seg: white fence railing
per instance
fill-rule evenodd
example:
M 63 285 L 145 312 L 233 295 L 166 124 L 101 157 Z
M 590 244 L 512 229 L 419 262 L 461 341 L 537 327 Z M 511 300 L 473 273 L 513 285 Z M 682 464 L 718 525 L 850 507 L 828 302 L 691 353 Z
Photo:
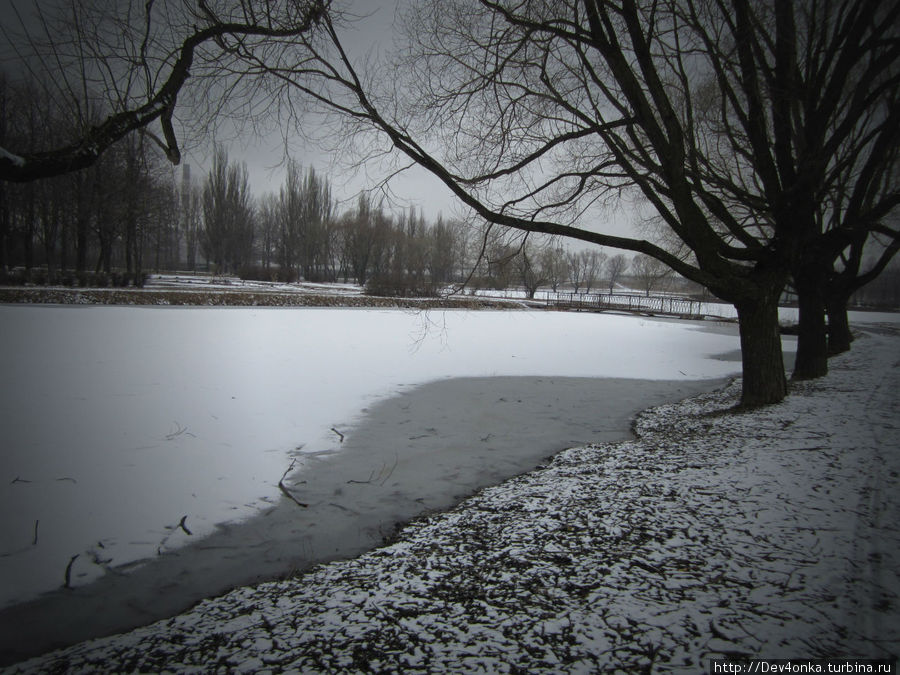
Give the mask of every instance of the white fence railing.
M 707 314 L 707 303 L 693 299 L 673 296 L 652 296 L 632 294 L 613 294 L 558 292 L 544 292 L 534 298 L 545 301 L 549 305 L 567 309 L 602 311 L 607 310 L 616 310 L 652 314 L 671 315 L 689 318 L 700 318 Z

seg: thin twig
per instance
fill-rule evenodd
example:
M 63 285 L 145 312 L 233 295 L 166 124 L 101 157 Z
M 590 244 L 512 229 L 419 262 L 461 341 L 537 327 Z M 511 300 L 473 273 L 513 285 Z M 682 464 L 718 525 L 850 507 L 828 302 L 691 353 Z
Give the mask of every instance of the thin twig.
M 182 435 L 188 435 L 186 436 L 196 437 L 193 433 L 188 432 L 187 427 L 182 427 L 178 421 L 175 421 L 175 431 L 168 433 L 165 438 L 168 442 L 175 439 Z
M 72 589 L 71 582 L 71 573 L 74 562 L 79 556 L 79 554 L 74 554 L 70 559 L 66 567 L 64 578 L 64 588 L 68 589 Z
M 372 483 L 376 473 L 376 469 L 373 469 L 370 474 L 369 478 L 366 480 L 361 480 L 351 479 L 347 480 L 347 484 L 368 484 Z M 383 472 L 384 466 L 383 464 L 382 470 Z
M 345 438 L 345 435 L 343 434 L 334 427 L 332 427 L 331 430 L 338 435 L 340 439 L 340 443 L 344 443 L 343 442 Z
M 297 505 L 304 508 L 308 508 L 308 504 L 299 501 L 287 488 L 284 484 L 284 479 L 294 467 L 297 459 L 294 459 L 279 481 L 278 485 L 283 494 Z
M 377 473 L 377 478 L 376 475 L 376 470 L 373 469 L 368 480 L 359 480 L 351 479 L 347 480 L 347 484 L 370 484 L 377 482 L 380 486 L 384 485 L 394 472 L 398 465 L 399 461 L 399 455 L 395 455 L 395 461 L 389 470 L 387 467 L 387 463 L 383 463 L 381 469 Z
M 38 533 L 39 519 L 36 519 L 34 523 L 34 530 L 32 546 L 36 546 L 38 542 Z
M 397 467 L 399 463 L 399 456 L 398 453 L 395 457 L 395 461 L 393 465 L 390 470 L 386 473 L 381 481 L 380 485 L 383 486 L 392 475 Z
M 186 525 L 186 521 L 187 515 L 184 515 L 179 522 L 178 527 L 182 529 L 187 535 L 191 536 L 192 532 L 188 529 Z
M 108 565 L 113 559 L 112 557 L 104 559 L 100 558 L 99 554 L 95 550 L 90 552 L 93 563 L 97 565 L 102 567 L 108 571 Z

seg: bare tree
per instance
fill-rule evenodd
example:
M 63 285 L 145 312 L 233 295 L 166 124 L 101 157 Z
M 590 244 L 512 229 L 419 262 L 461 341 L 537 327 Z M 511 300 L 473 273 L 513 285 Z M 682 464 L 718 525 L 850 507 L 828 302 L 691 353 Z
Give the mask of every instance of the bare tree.
M 258 215 L 257 222 L 258 226 L 257 251 L 263 268 L 268 272 L 276 259 L 278 246 L 280 217 L 279 216 L 279 197 L 270 192 L 262 196 L 258 201 Z
M 573 287 L 574 293 L 579 293 L 583 283 L 584 271 L 580 251 L 571 251 L 566 254 L 567 265 L 569 273 L 569 280 Z
M 828 318 L 828 355 L 848 351 L 852 340 L 847 313 L 848 302 L 854 293 L 877 278 L 888 266 L 900 248 L 900 214 L 896 208 L 900 195 L 900 168 L 897 161 L 900 151 L 896 142 L 900 129 L 900 107 L 897 103 L 898 92 L 896 87 L 890 92 L 894 99 L 888 119 L 873 132 L 870 124 L 861 123 L 858 129 L 868 131 L 869 147 L 858 143 L 835 176 L 833 189 L 829 193 L 828 208 L 823 217 L 823 245 L 805 252 L 803 269 L 797 270 L 797 277 L 812 276 L 797 284 L 798 295 L 802 295 L 798 349 L 813 369 L 820 367 L 822 342 L 819 334 L 823 305 Z M 824 268 L 824 277 L 817 269 Z
M 777 321 L 777 301 L 789 273 L 791 236 L 783 247 L 774 225 L 749 222 L 750 208 L 736 209 L 733 186 L 751 184 L 741 179 L 753 174 L 754 163 L 721 165 L 719 152 L 703 144 L 705 120 L 689 86 L 670 86 L 690 81 L 683 42 L 699 46 L 708 35 L 707 26 L 722 25 L 721 11 L 685 20 L 678 3 L 667 3 L 662 13 L 631 3 L 576 3 L 566 8 L 459 2 L 421 5 L 409 21 L 419 54 L 409 62 L 426 98 L 408 102 L 399 112 L 381 107 L 350 61 L 335 28 L 326 21 L 334 52 L 308 47 L 339 87 L 326 103 L 383 132 L 395 147 L 439 177 L 463 201 L 487 221 L 523 230 L 571 237 L 650 254 L 737 304 L 744 346 L 744 403 L 750 405 L 780 400 L 786 391 Z M 566 224 L 566 215 L 626 185 L 636 185 L 690 250 L 695 262 L 689 262 L 647 241 L 601 234 Z M 746 133 L 732 144 L 739 147 L 760 119 L 746 114 L 751 92 L 743 90 L 736 97 L 721 97 L 726 118 L 713 121 L 730 125 L 746 120 Z M 725 47 L 714 43 L 689 66 L 730 76 L 732 62 Z M 762 55 L 752 55 L 740 64 L 731 88 L 745 86 L 762 66 Z M 746 17 L 730 27 L 732 39 L 743 30 L 770 30 L 770 16 Z M 277 74 L 307 96 L 316 93 L 297 71 Z M 424 127 L 443 131 L 441 156 L 424 142 Z M 771 158 L 770 130 L 764 128 L 753 149 Z M 771 182 L 772 194 L 753 195 L 765 205 L 781 198 L 786 186 Z M 540 166 L 556 165 L 575 168 L 540 174 L 536 185 L 526 178 Z M 478 129 L 468 126 L 462 115 L 479 121 Z M 715 112 L 704 98 L 704 115 Z M 483 69 L 484 62 L 499 64 L 496 69 Z M 402 110 L 417 111 L 415 116 L 402 117 Z M 494 202 L 493 194 L 510 195 Z M 676 41 L 659 38 L 674 33 Z
M 556 292 L 561 284 L 566 281 L 570 275 L 570 268 L 569 259 L 561 246 L 552 244 L 545 248 L 540 257 L 540 266 L 542 270 L 542 275 L 550 286 L 552 291 Z
M 182 223 L 182 235 L 185 245 L 186 261 L 188 269 L 196 272 L 197 256 L 200 246 L 201 230 L 201 196 L 199 188 L 192 182 L 189 165 L 184 165 L 180 190 L 180 196 Z
M 379 217 L 372 205 L 367 195 L 359 194 L 357 205 L 355 213 L 345 215 L 344 222 L 344 248 L 349 270 L 358 283 L 364 285 L 368 280 L 371 271 L 380 269 L 380 263 L 377 259 L 381 257 L 381 253 L 384 247 L 381 241 L 384 235 L 383 228 L 378 227 L 383 223 L 383 218 Z
M 11 228 L 11 212 L 9 208 L 9 187 L 6 182 L 0 181 L 0 275 L 5 275 L 9 268 L 9 240 Z M 8 80 L 4 71 L 0 70 L 0 148 L 9 143 L 8 132 L 10 117 L 10 94 Z
M 805 253 L 821 244 L 822 231 L 816 226 L 822 187 L 817 179 L 842 160 L 862 113 L 881 105 L 880 90 L 892 81 L 897 55 L 898 6 L 879 2 L 842 2 L 833 14 L 809 4 L 735 2 L 574 3 L 566 8 L 494 2 L 453 6 L 428 4 L 412 17 L 414 45 L 421 47 L 413 67 L 428 84 L 413 109 L 430 111 L 429 126 L 448 117 L 450 151 L 438 155 L 425 141 L 414 120 L 378 110 L 347 59 L 345 86 L 361 105 L 356 113 L 384 131 L 398 148 L 440 177 L 458 196 L 488 220 L 525 230 L 567 235 L 649 254 L 736 305 L 740 320 L 744 361 L 744 403 L 778 401 L 786 392 L 777 327 L 777 302 L 789 274 L 806 277 Z M 635 185 L 687 248 L 684 259 L 642 240 L 616 240 L 541 218 L 579 208 L 581 203 L 627 183 Z M 543 181 L 524 180 L 537 167 L 555 160 L 575 168 L 552 173 Z M 460 110 L 481 122 L 480 132 L 453 115 Z M 863 74 L 862 90 L 849 87 L 847 74 Z M 520 191 L 496 189 L 497 184 L 514 187 L 521 176 Z M 800 86 L 799 73 L 817 85 Z M 489 194 L 514 195 L 492 203 Z M 593 152 L 584 152 L 587 137 L 594 141 Z M 806 376 L 808 369 L 801 359 L 797 371 Z M 821 261 L 807 266 L 821 275 Z M 499 64 L 494 70 L 480 68 L 484 62 Z M 713 87 L 691 87 L 695 80 Z M 832 55 L 842 54 L 833 68 Z
M 289 44 L 305 35 L 316 33 L 322 17 L 330 10 L 331 0 L 308 0 L 258 8 L 249 0 L 211 6 L 204 0 L 193 3 L 132 0 L 117 3 L 89 2 L 72 3 L 55 16 L 37 7 L 39 28 L 36 35 L 25 34 L 19 49 L 30 49 L 27 65 L 52 77 L 54 101 L 68 106 L 77 125 L 69 140 L 43 152 L 0 145 L 0 181 L 24 182 L 59 175 L 93 165 L 100 155 L 134 130 L 146 130 L 174 163 L 180 162 L 181 150 L 175 129 L 176 111 L 180 99 L 190 98 L 196 111 L 206 109 L 199 122 L 206 125 L 230 110 L 241 115 L 259 113 L 252 83 L 246 89 L 236 86 L 242 80 L 243 60 L 238 53 L 257 47 L 265 51 L 271 43 Z M 111 111 L 100 123 L 94 124 L 90 114 L 97 102 Z M 158 124 L 161 138 L 149 129 Z M 197 86 L 192 90 L 187 87 L 189 80 Z
M 662 263 L 654 258 L 644 255 L 637 255 L 632 259 L 631 264 L 632 274 L 642 290 L 644 291 L 646 296 L 650 295 L 651 291 L 658 289 L 662 282 L 663 282 L 672 275 L 672 270 Z
M 852 303 L 856 306 L 895 309 L 900 308 L 900 260 L 895 255 L 880 274 L 861 287 L 853 294 Z M 866 266 L 870 267 L 875 260 L 868 260 Z M 878 257 L 876 261 L 880 262 L 884 257 Z M 852 335 L 848 339 L 852 341 Z
M 326 177 L 319 176 L 311 166 L 307 171 L 303 181 L 301 197 L 300 247 L 303 275 L 306 280 L 319 281 L 327 276 L 328 254 L 328 238 L 327 233 L 332 221 L 334 209 L 334 202 L 331 195 L 331 187 Z
M 571 278 L 576 294 L 583 287 L 584 293 L 590 293 L 592 288 L 602 271 L 603 265 L 607 257 L 604 253 L 594 250 L 580 250 L 568 253 L 568 259 Z
M 607 257 L 604 253 L 594 250 L 580 252 L 580 256 L 582 260 L 583 276 L 583 281 L 586 293 L 590 293 L 594 285 L 598 280 Z
M 430 252 L 428 256 L 430 277 L 435 284 L 446 284 L 453 281 L 456 268 L 459 264 L 460 250 L 459 239 L 457 229 L 454 224 L 445 222 L 441 214 L 430 231 L 428 245 Z
M 521 248 L 514 259 L 517 273 L 529 299 L 533 299 L 539 287 L 547 282 L 545 277 L 539 260 L 535 254 L 534 250 L 524 241 Z
M 828 319 L 828 352 L 832 355 L 848 351 L 853 340 L 848 317 L 848 307 L 851 297 L 861 289 L 875 280 L 887 269 L 900 249 L 900 234 L 895 223 L 892 229 L 886 222 L 882 230 L 882 238 L 861 231 L 853 243 L 841 253 L 826 281 L 825 296 L 825 308 Z M 877 250 L 874 254 L 867 256 L 866 251 Z
M 791 278 L 798 297 L 800 322 L 794 378 L 816 377 L 827 373 L 825 318 L 829 284 L 835 262 L 848 247 L 858 247 L 873 233 L 896 237 L 898 231 L 888 232 L 883 219 L 900 205 L 900 189 L 897 182 L 897 163 L 900 134 L 900 4 L 869 1 L 775 3 L 772 12 L 777 41 L 771 65 L 760 72 L 769 79 L 754 87 L 762 110 L 771 115 L 774 147 L 771 169 L 756 172 L 764 179 L 787 181 L 791 186 L 771 208 L 773 222 L 786 224 L 791 217 L 798 237 L 791 258 Z M 758 51 L 765 36 L 747 32 L 745 50 Z
M 612 294 L 615 287 L 627 269 L 629 263 L 627 258 L 622 254 L 616 254 L 608 259 L 606 266 L 606 277 L 609 289 L 609 293 Z
M 246 164 L 230 164 L 227 153 L 223 148 L 217 148 L 214 154 L 213 163 L 204 184 L 202 196 L 202 209 L 205 234 L 204 242 L 207 261 L 214 263 L 218 272 L 237 271 L 250 258 L 254 236 L 253 207 Z

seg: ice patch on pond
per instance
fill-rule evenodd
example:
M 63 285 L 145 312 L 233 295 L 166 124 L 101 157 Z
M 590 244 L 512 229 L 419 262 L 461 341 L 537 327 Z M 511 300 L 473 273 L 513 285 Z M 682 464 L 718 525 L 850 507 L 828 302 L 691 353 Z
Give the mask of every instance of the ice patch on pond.
M 395 310 L 2 306 L 0 310 L 0 371 L 5 374 L 0 406 L 3 449 L 0 465 L 0 507 L 5 515 L 0 526 L 0 607 L 64 585 L 82 585 L 116 567 L 156 555 L 213 532 L 217 523 L 244 519 L 280 498 L 278 484 L 294 453 L 338 448 L 334 431 L 358 418 L 364 408 L 389 395 L 424 382 L 459 376 L 534 375 L 668 379 L 718 378 L 734 373 L 737 365 L 709 357 L 737 348 L 733 327 L 726 334 L 699 330 L 699 323 L 655 321 L 636 317 L 516 311 L 451 311 L 422 313 Z

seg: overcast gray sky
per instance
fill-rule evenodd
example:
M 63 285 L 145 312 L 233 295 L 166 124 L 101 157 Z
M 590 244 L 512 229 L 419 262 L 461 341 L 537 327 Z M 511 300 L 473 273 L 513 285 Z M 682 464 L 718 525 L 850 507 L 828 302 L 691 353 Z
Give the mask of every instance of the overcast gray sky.
M 391 168 L 373 161 L 362 167 L 351 167 L 354 158 L 338 156 L 317 144 L 304 141 L 298 134 L 291 138 L 291 155 L 305 167 L 310 166 L 330 177 L 335 196 L 351 205 L 360 191 L 372 189 L 390 173 Z M 363 65 L 372 57 L 388 51 L 393 46 L 395 18 L 398 6 L 404 0 L 351 0 L 351 11 L 361 17 L 343 38 L 352 56 Z M 459 210 L 459 203 L 444 185 L 424 169 L 414 167 L 391 179 L 388 189 L 397 206 L 412 205 L 424 211 L 428 220 L 434 220 L 440 212 L 447 218 Z M 282 160 L 284 148 L 281 134 L 276 132 L 263 139 L 252 138 L 231 142 L 231 158 L 245 161 L 250 171 L 254 192 L 277 191 L 283 180 Z M 376 198 L 383 193 L 377 191 Z
M 300 136 L 288 133 L 291 155 L 305 167 L 311 166 L 330 177 L 335 196 L 350 204 L 361 190 L 372 188 L 388 174 L 385 168 L 373 163 L 354 171 L 349 167 L 350 158 L 336 156 L 320 145 L 304 141 Z M 261 138 L 245 131 L 236 139 L 224 133 L 223 139 L 228 143 L 230 159 L 247 163 L 254 192 L 259 195 L 267 191 L 277 192 L 283 181 L 284 142 L 280 130 Z M 352 27 L 352 34 L 347 36 L 347 43 L 356 57 L 363 61 L 371 54 L 387 51 L 391 47 L 397 0 L 349 0 L 350 11 L 363 17 Z M 389 188 L 399 204 L 414 205 L 423 210 L 429 219 L 434 219 L 441 211 L 448 217 L 454 209 L 455 199 L 443 185 L 424 170 L 416 168 L 405 172 L 390 181 Z M 28 23 L 36 7 L 51 8 L 59 0 L 0 0 L 0 28 L 16 32 L 20 29 L 19 15 Z M 190 164 L 192 176 L 199 179 L 205 174 L 212 150 L 195 149 L 186 153 L 184 162 Z M 0 59 L 6 69 L 13 71 L 19 69 L 4 36 L 0 33 Z
M 375 161 L 354 169 L 350 166 L 355 158 L 335 155 L 323 145 L 308 141 L 287 129 L 291 156 L 305 167 L 311 166 L 331 179 L 334 196 L 341 201 L 340 210 L 351 207 L 360 191 L 372 188 L 384 180 L 393 167 Z M 390 50 L 393 44 L 396 14 L 399 4 L 416 0 L 343 0 L 342 4 L 349 3 L 351 12 L 362 17 L 341 37 L 361 67 L 371 65 L 373 58 Z M 226 142 L 231 160 L 243 161 L 247 164 L 254 193 L 261 195 L 268 191 L 277 193 L 283 181 L 284 173 L 283 161 L 285 152 L 282 130 L 277 130 L 261 138 L 246 130 L 237 136 L 225 133 L 215 140 Z M 449 218 L 462 212 L 459 203 L 446 187 L 424 169 L 414 167 L 392 178 L 388 186 L 390 195 L 394 198 L 392 208 L 413 205 L 422 210 L 429 220 L 434 220 L 440 212 Z M 627 204 L 620 208 L 592 214 L 600 230 L 616 234 L 632 234 L 633 209 Z M 18 25 L 13 6 L 17 7 L 22 16 L 27 16 L 37 4 L 34 0 L 0 0 L 0 24 L 7 28 Z M 201 181 L 209 165 L 213 138 L 204 149 L 192 149 L 185 153 L 184 162 L 190 164 L 192 176 Z M 49 7 L 61 0 L 38 0 L 41 7 Z M 4 50 L 3 38 L 0 34 L 0 58 Z M 406 164 L 405 158 L 400 158 L 399 164 Z M 590 228 L 590 222 L 581 225 Z

